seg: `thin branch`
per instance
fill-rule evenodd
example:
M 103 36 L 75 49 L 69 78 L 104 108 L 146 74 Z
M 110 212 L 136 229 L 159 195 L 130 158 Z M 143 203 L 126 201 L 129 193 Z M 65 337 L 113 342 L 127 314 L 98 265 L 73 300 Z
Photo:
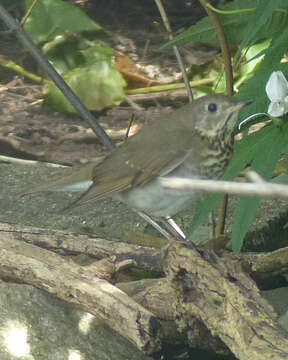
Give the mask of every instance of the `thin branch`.
M 23 26 L 26 22 L 28 18 L 31 14 L 34 8 L 38 2 L 38 0 L 33 0 L 33 2 L 30 7 L 27 11 L 23 18 L 22 19 L 20 24 Z
M 187 75 L 183 61 L 180 53 L 178 47 L 174 44 L 173 48 L 175 55 L 182 73 L 183 78 L 187 91 L 190 104 L 193 100 L 193 96 L 189 81 Z M 162 4 L 161 0 L 155 0 L 155 2 L 157 6 L 159 11 L 168 35 L 169 40 L 173 39 L 172 31 L 170 26 L 169 21 L 164 8 Z
M 242 195 L 255 196 L 259 196 L 267 198 L 275 198 L 288 199 L 288 185 L 274 183 L 270 183 L 265 181 L 254 183 L 246 183 L 229 181 L 213 180 L 207 180 L 191 179 L 183 178 L 171 177 L 169 178 L 161 178 L 160 180 L 162 185 L 169 188 L 186 191 L 188 190 L 195 191 L 195 190 L 210 193 L 222 193 Z

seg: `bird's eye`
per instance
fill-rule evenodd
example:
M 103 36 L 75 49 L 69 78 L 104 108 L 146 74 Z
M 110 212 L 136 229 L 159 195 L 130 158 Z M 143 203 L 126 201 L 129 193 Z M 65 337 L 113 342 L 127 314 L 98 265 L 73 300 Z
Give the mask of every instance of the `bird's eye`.
M 210 103 L 208 106 L 208 111 L 211 112 L 215 112 L 217 109 L 217 105 L 214 103 Z

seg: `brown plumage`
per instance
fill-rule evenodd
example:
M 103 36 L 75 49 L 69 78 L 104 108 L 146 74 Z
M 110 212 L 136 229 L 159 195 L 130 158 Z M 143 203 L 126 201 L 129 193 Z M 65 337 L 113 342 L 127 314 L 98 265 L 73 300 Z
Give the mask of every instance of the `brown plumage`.
M 158 181 L 158 176 L 178 176 L 204 178 L 218 178 L 223 174 L 232 154 L 233 142 L 233 132 L 236 124 L 239 111 L 251 101 L 239 101 L 234 98 L 222 95 L 212 95 L 203 97 L 164 116 L 161 120 L 153 122 L 145 126 L 139 132 L 113 151 L 98 164 L 89 166 L 75 172 L 74 179 L 72 175 L 49 185 L 45 190 L 67 190 L 71 184 L 82 184 L 86 189 L 75 205 L 81 205 L 91 201 L 95 201 L 107 196 L 111 196 L 125 203 L 136 210 L 142 210 L 154 216 L 169 216 L 178 212 L 192 203 L 199 197 L 198 193 L 163 188 Z

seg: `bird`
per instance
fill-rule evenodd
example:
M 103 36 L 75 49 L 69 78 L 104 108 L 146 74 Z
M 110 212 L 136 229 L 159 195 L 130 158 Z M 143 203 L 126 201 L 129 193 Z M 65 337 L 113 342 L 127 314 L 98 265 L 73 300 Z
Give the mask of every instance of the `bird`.
M 234 139 L 234 132 L 240 110 L 251 103 L 251 100 L 240 100 L 233 97 L 220 94 L 216 94 L 201 97 L 171 112 L 160 117 L 159 121 L 151 121 L 142 127 L 140 131 L 126 140 L 123 144 L 115 148 L 100 162 L 77 169 L 70 175 L 40 187 L 31 192 L 46 191 L 82 191 L 81 195 L 71 206 L 79 206 L 102 199 L 106 197 L 111 197 L 124 203 L 152 223 L 162 219 L 170 229 L 177 227 L 171 217 L 194 204 L 203 195 L 197 191 L 177 190 L 164 187 L 159 180 L 161 177 L 168 178 L 172 176 L 201 179 L 217 179 L 222 176 L 232 156 Z M 185 238 L 180 228 L 175 231 Z M 166 233 L 162 232 L 167 237 L 172 236 Z

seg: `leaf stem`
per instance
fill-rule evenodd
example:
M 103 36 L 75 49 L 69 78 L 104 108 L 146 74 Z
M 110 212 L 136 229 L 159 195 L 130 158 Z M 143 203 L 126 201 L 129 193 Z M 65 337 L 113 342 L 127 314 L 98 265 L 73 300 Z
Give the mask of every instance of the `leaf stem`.
M 144 94 L 151 93 L 166 91 L 182 89 L 186 87 L 184 83 L 170 83 L 164 84 L 164 83 L 161 85 L 156 85 L 148 87 L 143 88 L 131 89 L 125 91 L 125 94 L 128 95 Z M 205 85 L 213 84 L 214 81 L 215 83 L 216 77 L 212 77 L 210 78 L 206 78 L 198 80 L 190 81 L 190 86 L 193 87 L 197 87 Z
M 229 15 L 230 14 L 240 14 L 246 12 L 251 12 L 255 11 L 256 8 L 237 9 L 235 10 L 224 10 L 218 9 L 213 6 L 209 3 L 205 6 L 216 13 L 221 14 Z
M 43 83 L 45 80 L 41 77 L 26 70 L 21 66 L 17 64 L 11 60 L 7 60 L 4 58 L 0 57 L 0 66 L 4 66 L 3 67 L 14 71 L 22 75 L 39 84 L 39 83 Z
M 237 9 L 233 10 L 223 10 L 215 8 L 214 6 L 209 3 L 206 6 L 211 10 L 215 12 L 216 13 L 226 15 L 237 14 L 241 14 L 247 12 L 251 12 L 255 11 L 256 8 Z M 286 9 L 282 9 L 278 8 L 274 10 L 278 12 L 288 13 L 288 10 Z

